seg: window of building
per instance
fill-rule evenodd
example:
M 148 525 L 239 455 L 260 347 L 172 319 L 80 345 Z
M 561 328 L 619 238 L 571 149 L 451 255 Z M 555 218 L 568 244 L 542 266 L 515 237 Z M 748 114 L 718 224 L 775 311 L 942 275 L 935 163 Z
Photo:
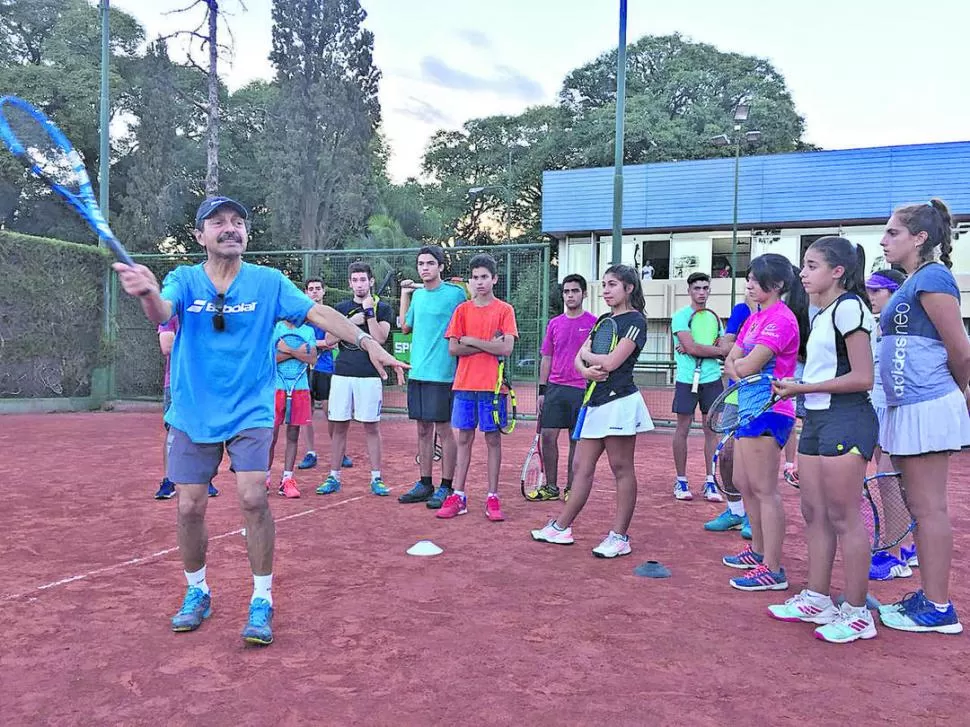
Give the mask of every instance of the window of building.
M 712 239 L 712 278 L 732 278 L 731 264 L 732 256 L 732 246 L 733 237 L 716 237 Z M 737 241 L 737 269 L 734 273 L 735 277 L 742 277 L 749 266 L 751 259 L 751 238 L 738 236 Z
M 670 241 L 665 239 L 660 241 L 645 241 L 637 244 L 635 254 L 635 261 L 640 270 L 642 279 L 653 279 L 657 280 L 670 278 Z

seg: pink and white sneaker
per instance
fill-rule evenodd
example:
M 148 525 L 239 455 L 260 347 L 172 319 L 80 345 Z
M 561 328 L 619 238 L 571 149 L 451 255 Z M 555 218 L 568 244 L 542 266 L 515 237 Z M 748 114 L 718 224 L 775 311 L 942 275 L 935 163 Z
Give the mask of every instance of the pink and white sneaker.
M 570 545 L 574 543 L 574 539 L 570 527 L 561 530 L 555 526 L 555 519 L 548 522 L 542 529 L 530 531 L 532 538 L 537 541 L 555 544 Z
M 487 497 L 485 509 L 485 514 L 487 519 L 493 522 L 500 522 L 504 520 L 504 515 L 501 509 L 499 498 L 497 494 L 489 494 Z
M 441 507 L 436 514 L 436 518 L 449 519 L 467 513 L 467 504 L 466 497 L 456 494 L 451 494 L 445 500 Z

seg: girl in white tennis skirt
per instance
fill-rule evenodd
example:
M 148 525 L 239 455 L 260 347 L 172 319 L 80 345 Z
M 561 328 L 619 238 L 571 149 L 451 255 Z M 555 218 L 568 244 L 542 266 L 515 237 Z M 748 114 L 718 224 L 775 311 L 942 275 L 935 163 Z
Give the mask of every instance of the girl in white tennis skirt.
M 616 482 L 617 508 L 613 528 L 602 542 L 592 552 L 596 557 L 609 558 L 630 554 L 631 548 L 627 532 L 637 501 L 637 481 L 634 466 L 636 434 L 653 430 L 654 425 L 633 377 L 634 365 L 646 340 L 645 303 L 639 277 L 634 269 L 625 265 L 614 265 L 605 271 L 602 282 L 602 295 L 617 326 L 617 345 L 611 353 L 602 355 L 592 354 L 589 339 L 576 357 L 576 368 L 587 380 L 597 382 L 590 400 L 574 457 L 574 482 L 571 496 L 564 506 L 561 514 L 541 529 L 532 531 L 532 539 L 557 544 L 573 544 L 571 523 L 583 508 L 589 495 L 597 462 L 605 450 Z
M 970 445 L 970 417 L 964 395 L 970 380 L 970 346 L 961 316 L 959 288 L 951 272 L 951 216 L 945 204 L 936 198 L 927 203 L 904 206 L 895 211 L 886 226 L 881 243 L 887 263 L 900 266 L 910 275 L 889 300 L 880 317 L 881 338 L 878 373 L 887 399 L 887 412 L 881 424 L 879 442 L 901 474 L 910 510 L 917 523 L 915 538 L 919 555 L 920 577 L 923 588 L 895 603 L 880 608 L 881 623 L 893 629 L 916 632 L 961 633 L 962 627 L 948 594 L 952 548 L 952 533 L 947 507 L 948 455 Z

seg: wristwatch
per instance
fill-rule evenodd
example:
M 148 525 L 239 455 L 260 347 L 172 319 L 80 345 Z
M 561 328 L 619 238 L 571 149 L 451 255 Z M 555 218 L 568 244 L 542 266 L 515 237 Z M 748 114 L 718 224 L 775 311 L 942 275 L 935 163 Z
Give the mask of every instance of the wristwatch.
M 364 339 L 369 339 L 373 340 L 373 337 L 369 334 L 363 331 L 359 331 L 357 337 L 355 346 L 356 345 L 359 349 Z

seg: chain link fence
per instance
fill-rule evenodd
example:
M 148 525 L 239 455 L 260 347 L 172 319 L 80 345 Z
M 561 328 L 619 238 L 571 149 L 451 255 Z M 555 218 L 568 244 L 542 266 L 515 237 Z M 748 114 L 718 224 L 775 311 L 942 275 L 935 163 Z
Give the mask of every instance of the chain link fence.
M 468 263 L 478 253 L 489 253 L 498 265 L 498 280 L 494 292 L 497 297 L 510 303 L 515 310 L 519 337 L 508 364 L 517 396 L 519 413 L 534 416 L 540 345 L 550 313 L 550 288 L 551 268 L 550 247 L 546 244 L 518 244 L 501 246 L 445 248 L 446 257 L 445 278 L 469 279 Z M 371 265 L 377 286 L 391 273 L 392 283 L 381 296 L 398 313 L 400 300 L 399 280 L 417 279 L 416 259 L 419 248 L 389 249 L 249 252 L 245 261 L 278 269 L 301 288 L 306 278 L 319 277 L 325 281 L 328 289 L 324 303 L 330 305 L 350 296 L 347 267 L 358 260 Z M 158 352 L 158 341 L 155 329 L 145 318 L 138 301 L 122 293 L 115 284 L 112 289 L 111 303 L 113 322 L 113 396 L 123 399 L 160 399 L 162 390 L 163 361 Z M 152 269 L 160 281 L 176 266 L 198 264 L 205 258 L 201 255 L 141 255 L 134 258 Z M 406 391 L 390 382 L 385 389 L 384 410 L 406 412 Z M 401 335 L 398 321 L 386 345 L 399 358 L 408 356 L 409 339 Z

